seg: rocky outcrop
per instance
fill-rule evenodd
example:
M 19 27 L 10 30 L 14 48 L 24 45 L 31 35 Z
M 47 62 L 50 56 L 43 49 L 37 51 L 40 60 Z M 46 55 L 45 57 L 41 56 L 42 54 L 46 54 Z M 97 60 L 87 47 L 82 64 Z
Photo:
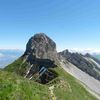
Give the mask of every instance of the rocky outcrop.
M 44 59 L 44 62 L 47 62 L 47 60 L 49 60 L 48 63 L 50 60 L 54 62 L 56 64 L 58 59 L 57 56 L 56 45 L 54 41 L 52 40 L 47 36 L 43 33 L 39 33 L 37 34 L 36 34 L 32 37 L 30 39 L 27 44 L 25 54 L 24 52 L 24 56 L 27 56 L 27 61 L 31 62 L 29 63 L 34 63 L 35 60 L 36 62 L 36 60 L 41 62 L 42 59 L 42 63 Z
M 45 83 L 49 81 L 46 79 L 47 76 L 49 80 L 53 80 L 52 79 L 57 76 L 56 74 L 49 70 L 49 68 L 57 67 L 58 62 L 59 64 L 58 59 L 58 54 L 57 56 L 56 46 L 55 42 L 43 33 L 38 33 L 37 35 L 36 33 L 33 37 L 32 36 L 29 40 L 26 46 L 26 50 L 23 56 L 22 55 L 23 60 L 23 63 L 27 62 L 28 64 L 28 65 L 25 76 L 26 77 L 30 79 L 31 79 L 35 76 L 36 76 L 37 73 L 38 77 L 38 81 L 43 81 L 41 82 Z
M 100 69 L 95 63 L 93 60 L 93 57 L 89 55 L 84 55 L 77 53 L 71 53 L 67 50 L 64 51 L 59 53 L 59 55 L 60 55 L 66 59 L 66 61 L 68 61 L 73 64 L 77 67 L 83 71 L 87 73 L 93 77 L 99 80 L 100 80 Z

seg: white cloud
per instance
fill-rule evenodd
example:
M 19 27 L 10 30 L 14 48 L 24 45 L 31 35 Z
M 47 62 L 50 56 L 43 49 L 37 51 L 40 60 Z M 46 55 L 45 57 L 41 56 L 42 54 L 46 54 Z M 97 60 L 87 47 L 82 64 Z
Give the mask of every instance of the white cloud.
M 57 51 L 60 52 L 67 49 L 71 52 L 76 52 L 84 54 L 88 53 L 91 54 L 100 54 L 100 49 L 96 49 L 88 48 L 81 48 L 83 49 L 77 48 L 71 48 L 73 49 L 63 48 L 57 47 Z
M 71 49 L 68 51 L 73 52 L 78 52 L 84 54 L 88 53 L 93 54 L 100 54 L 100 50 L 97 50 L 89 48 L 85 49 L 81 49 L 75 48 L 76 49 Z

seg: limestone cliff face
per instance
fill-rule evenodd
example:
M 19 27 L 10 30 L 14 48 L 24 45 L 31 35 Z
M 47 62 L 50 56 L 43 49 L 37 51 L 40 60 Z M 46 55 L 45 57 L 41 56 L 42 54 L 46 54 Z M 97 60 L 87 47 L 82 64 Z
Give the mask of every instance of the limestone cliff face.
M 47 59 L 49 61 L 50 60 L 54 62 L 55 63 L 57 63 L 57 58 L 58 60 L 57 55 L 56 46 L 55 42 L 43 33 L 37 33 L 39 34 L 35 34 L 34 36 L 30 38 L 27 44 L 25 53 L 24 54 L 26 57 L 27 55 L 27 61 L 31 62 L 29 63 L 34 63 L 34 61 L 38 60 L 42 61 L 41 60 L 43 61 L 44 59 L 44 63 Z

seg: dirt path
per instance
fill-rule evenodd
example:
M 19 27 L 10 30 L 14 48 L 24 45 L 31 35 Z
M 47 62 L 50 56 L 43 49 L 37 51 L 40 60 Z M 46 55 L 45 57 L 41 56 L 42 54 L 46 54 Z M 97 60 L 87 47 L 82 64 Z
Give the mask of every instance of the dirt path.
M 57 100 L 55 95 L 54 94 L 54 85 L 49 87 L 50 95 L 51 99 L 49 100 Z

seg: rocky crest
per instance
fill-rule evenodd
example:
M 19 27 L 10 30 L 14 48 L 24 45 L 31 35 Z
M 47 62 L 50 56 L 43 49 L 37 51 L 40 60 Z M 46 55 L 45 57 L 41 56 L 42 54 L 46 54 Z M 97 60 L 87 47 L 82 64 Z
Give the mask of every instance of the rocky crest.
M 55 42 L 43 33 L 37 33 L 39 34 L 35 34 L 33 37 L 32 36 L 29 40 L 26 46 L 26 50 L 23 56 L 23 63 L 26 62 L 28 63 L 28 67 L 27 68 L 25 77 L 32 79 L 32 77 L 34 77 L 36 73 L 40 74 L 39 81 L 42 81 L 42 83 L 46 83 L 49 82 L 44 79 L 48 76 L 51 76 L 47 79 L 50 80 L 52 80 L 55 76 L 56 78 L 56 74 L 49 70 L 48 69 L 48 68 L 52 68 L 57 66 L 58 60 L 57 52 L 56 50 L 56 46 Z M 42 74 L 39 72 L 43 72 Z
M 89 54 L 84 55 L 77 53 L 72 53 L 67 50 L 63 50 L 65 51 L 59 53 L 59 55 L 60 55 L 66 59 L 66 61 L 68 61 L 83 71 L 87 73 L 93 77 L 99 80 L 100 80 L 100 67 L 97 67 L 99 66 L 95 63 L 99 62 L 98 65 L 100 62 L 100 61 L 93 57 Z
M 27 44 L 25 53 L 24 54 L 25 56 L 29 56 L 27 58 L 28 61 L 30 61 L 30 63 L 35 63 L 32 61 L 36 60 L 34 61 L 39 60 L 50 60 L 54 62 L 55 63 L 57 63 L 57 58 L 58 60 L 57 56 L 56 45 L 54 41 L 52 40 L 47 36 L 43 33 L 40 33 L 36 34 L 32 37 L 30 39 Z

